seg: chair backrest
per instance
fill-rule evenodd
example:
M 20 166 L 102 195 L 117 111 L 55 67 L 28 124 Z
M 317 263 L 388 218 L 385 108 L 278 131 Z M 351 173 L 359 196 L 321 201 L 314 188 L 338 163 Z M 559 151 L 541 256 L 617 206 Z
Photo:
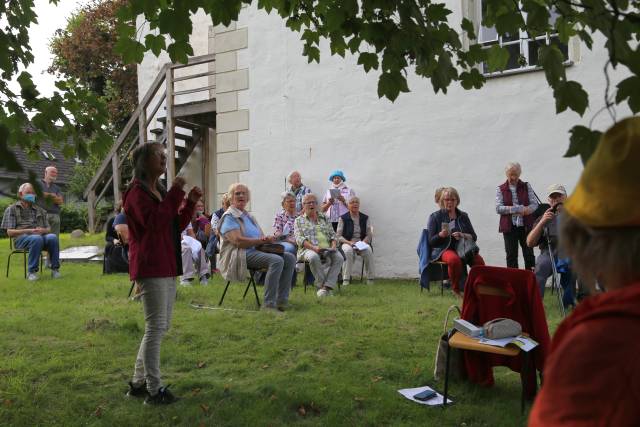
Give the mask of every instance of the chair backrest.
M 548 348 L 550 340 L 546 318 L 535 276 L 532 271 L 509 268 L 486 266 L 476 266 L 471 269 L 465 285 L 464 298 L 462 310 L 462 318 L 475 324 L 480 325 L 496 318 L 506 317 L 517 321 L 522 325 L 522 329 L 540 343 L 544 354 Z

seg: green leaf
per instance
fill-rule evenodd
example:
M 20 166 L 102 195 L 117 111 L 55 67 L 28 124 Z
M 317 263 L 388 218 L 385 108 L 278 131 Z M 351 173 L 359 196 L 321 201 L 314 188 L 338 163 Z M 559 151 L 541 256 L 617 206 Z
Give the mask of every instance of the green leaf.
M 193 50 L 190 44 L 185 40 L 176 41 L 167 47 L 167 51 L 169 55 L 172 62 L 188 63 L 188 56 L 193 55 Z
M 362 52 L 359 56 L 358 61 L 358 65 L 363 65 L 365 72 L 369 72 L 372 69 L 378 69 L 379 64 L 379 60 L 377 54 L 373 53 L 366 52 Z
M 567 20 L 564 16 L 559 16 L 556 20 L 555 24 L 555 28 L 558 33 L 561 43 L 568 44 L 570 37 L 571 37 L 577 34 L 574 27 L 575 25 Z
M 588 160 L 595 150 L 602 135 L 601 131 L 594 131 L 584 126 L 576 125 L 570 131 L 570 144 L 568 149 L 564 156 L 565 157 L 574 157 L 579 155 L 583 164 L 586 164 Z
M 378 86 L 378 95 L 380 98 L 385 97 L 393 102 L 398 96 L 400 92 L 409 92 L 406 79 L 400 72 L 385 72 L 380 75 Z
M 144 57 L 145 48 L 146 47 L 139 42 L 125 37 L 119 37 L 116 43 L 114 48 L 117 53 L 121 55 L 123 62 L 126 64 L 141 63 Z
M 469 39 L 474 40 L 476 39 L 476 36 L 474 26 L 472 22 L 468 19 L 467 18 L 463 18 L 461 25 L 462 31 L 463 29 L 466 33 Z
M 487 64 L 490 72 L 500 71 L 504 69 L 508 63 L 509 57 L 509 53 L 507 49 L 494 44 L 492 47 L 487 50 Z
M 480 73 L 478 69 L 474 68 L 470 70 L 472 71 L 466 72 L 466 71 L 460 74 L 460 78 L 461 84 L 465 90 L 469 90 L 473 88 L 478 89 L 482 87 L 486 80 L 484 76 Z
M 554 89 L 560 81 L 566 80 L 565 68 L 563 64 L 564 58 L 562 53 L 556 45 L 552 44 L 553 45 L 543 45 L 539 50 L 539 63 L 544 69 L 546 78 L 549 85 Z
M 151 50 L 154 55 L 158 57 L 162 51 L 166 48 L 165 39 L 163 35 L 159 35 L 147 34 L 145 37 L 145 46 L 147 50 Z
M 320 51 L 318 48 L 307 43 L 307 44 L 304 45 L 303 51 L 303 55 L 307 57 L 308 58 L 308 62 L 310 63 L 315 60 L 318 64 L 320 61 Z
M 554 90 L 554 96 L 556 100 L 556 113 L 558 114 L 569 108 L 582 116 L 584 113 L 588 105 L 588 95 L 579 83 L 574 81 L 563 81 L 558 84 Z
M 640 110 L 640 76 L 631 76 L 619 83 L 617 86 L 616 103 L 618 104 L 622 102 L 627 98 L 629 107 L 634 114 L 638 113 Z

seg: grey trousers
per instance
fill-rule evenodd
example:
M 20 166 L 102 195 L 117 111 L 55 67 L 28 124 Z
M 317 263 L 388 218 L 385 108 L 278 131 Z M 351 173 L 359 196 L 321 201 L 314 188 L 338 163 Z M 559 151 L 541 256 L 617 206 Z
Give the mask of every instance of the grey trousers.
M 340 271 L 344 260 L 341 254 L 337 250 L 329 255 L 328 256 L 326 262 L 329 266 L 328 271 L 325 271 L 325 268 L 322 263 L 319 255 L 315 252 L 306 248 L 302 253 L 302 258 L 308 262 L 312 273 L 316 281 L 315 283 L 318 288 L 325 286 L 331 289 L 335 288 Z
M 264 303 L 265 307 L 274 307 L 287 304 L 291 285 L 291 280 L 296 262 L 295 256 L 290 253 L 286 252 L 282 255 L 268 253 L 256 251 L 247 252 L 246 257 L 247 268 L 253 269 L 266 268 L 267 270 L 264 287 Z
M 357 255 L 356 252 L 350 244 L 343 244 L 341 246 L 346 258 L 342 268 L 343 280 L 350 280 L 352 273 L 352 269 Z M 371 249 L 367 249 L 359 252 L 364 264 L 364 266 L 367 279 L 373 279 L 375 274 L 374 270 L 373 253 Z
M 160 349 L 162 338 L 169 328 L 172 315 L 173 306 L 176 296 L 176 280 L 174 276 L 165 278 L 155 278 L 141 279 L 137 281 L 143 305 L 145 318 L 145 332 L 140 345 L 135 364 L 134 373 L 132 381 L 134 385 L 140 385 L 146 380 L 147 389 L 151 395 L 157 394 L 158 390 L 162 385 L 160 370 Z
M 541 296 L 544 297 L 545 290 L 545 286 L 548 279 L 552 275 L 553 271 L 550 255 L 548 250 L 543 250 L 540 254 L 536 259 L 535 270 L 536 279 L 538 284 Z
M 54 234 L 58 236 L 59 236 L 60 232 L 60 227 L 61 223 L 60 216 L 59 214 L 55 214 L 47 213 L 47 219 L 49 223 L 50 227 L 50 233 Z

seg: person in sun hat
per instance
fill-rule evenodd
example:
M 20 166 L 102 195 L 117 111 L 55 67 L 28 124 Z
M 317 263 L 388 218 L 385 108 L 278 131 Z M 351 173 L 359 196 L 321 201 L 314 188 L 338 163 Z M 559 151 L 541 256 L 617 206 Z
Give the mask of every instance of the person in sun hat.
M 544 383 L 530 414 L 529 427 L 606 425 L 615 426 L 637 426 L 640 419 L 640 366 L 636 361 L 640 350 L 640 268 L 640 117 L 626 119 L 616 124 L 603 135 L 597 148 L 587 163 L 576 188 L 565 204 L 560 224 L 560 248 L 571 258 L 573 268 L 580 278 L 590 286 L 597 284 L 602 292 L 583 300 L 561 324 L 555 334 L 545 366 Z
M 566 188 L 560 184 L 552 184 L 547 191 L 547 196 L 550 207 L 537 219 L 531 232 L 527 235 L 526 242 L 529 248 L 539 246 L 541 253 L 536 259 L 535 268 L 536 279 L 540 290 L 540 295 L 544 298 L 545 286 L 547 281 L 553 274 L 552 262 L 556 262 L 560 259 L 565 259 L 558 251 L 559 216 L 567 196 Z M 574 293 L 576 281 L 575 276 L 565 262 L 560 272 L 560 284 L 563 289 L 563 305 L 567 308 L 575 305 Z
M 328 180 L 332 183 L 326 192 L 321 205 L 321 209 L 323 213 L 329 212 L 329 219 L 332 224 L 334 231 L 336 231 L 340 217 L 348 212 L 348 202 L 350 198 L 355 196 L 355 192 L 345 184 L 346 180 L 344 173 L 340 170 L 335 170 L 330 175 Z

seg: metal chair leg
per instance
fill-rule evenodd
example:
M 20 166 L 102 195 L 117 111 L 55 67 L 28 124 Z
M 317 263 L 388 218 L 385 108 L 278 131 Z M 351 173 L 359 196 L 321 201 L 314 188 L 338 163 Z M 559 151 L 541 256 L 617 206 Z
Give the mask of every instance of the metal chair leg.
M 443 403 L 443 407 L 446 407 L 447 403 L 448 395 L 449 373 L 450 367 L 450 346 L 448 342 L 447 343 L 446 359 L 445 368 L 445 381 L 444 386 Z M 449 336 L 448 338 L 447 336 L 447 342 L 448 340 Z
M 255 282 L 255 281 L 252 280 L 253 288 L 256 300 L 257 306 L 259 309 L 261 306 L 261 305 L 258 294 L 257 289 Z
M 245 299 L 249 289 L 253 282 L 254 286 L 255 286 L 254 276 L 255 272 L 250 272 L 250 277 L 249 279 L 243 295 L 243 300 Z
M 13 252 L 11 252 L 8 257 L 6 273 L 6 277 L 8 278 L 9 274 L 9 270 L 11 257 L 13 254 Z
M 221 306 L 222 304 L 226 294 L 231 282 L 229 281 L 227 281 L 226 285 L 220 300 L 218 305 Z
M 444 294 L 444 265 L 442 264 L 440 264 L 441 272 L 441 296 L 445 295 Z
M 132 293 L 135 286 L 135 282 L 134 280 L 131 284 L 131 285 L 127 298 L 130 298 Z
M 27 255 L 24 251 L 23 254 L 23 261 L 24 277 L 26 280 L 27 276 Z

